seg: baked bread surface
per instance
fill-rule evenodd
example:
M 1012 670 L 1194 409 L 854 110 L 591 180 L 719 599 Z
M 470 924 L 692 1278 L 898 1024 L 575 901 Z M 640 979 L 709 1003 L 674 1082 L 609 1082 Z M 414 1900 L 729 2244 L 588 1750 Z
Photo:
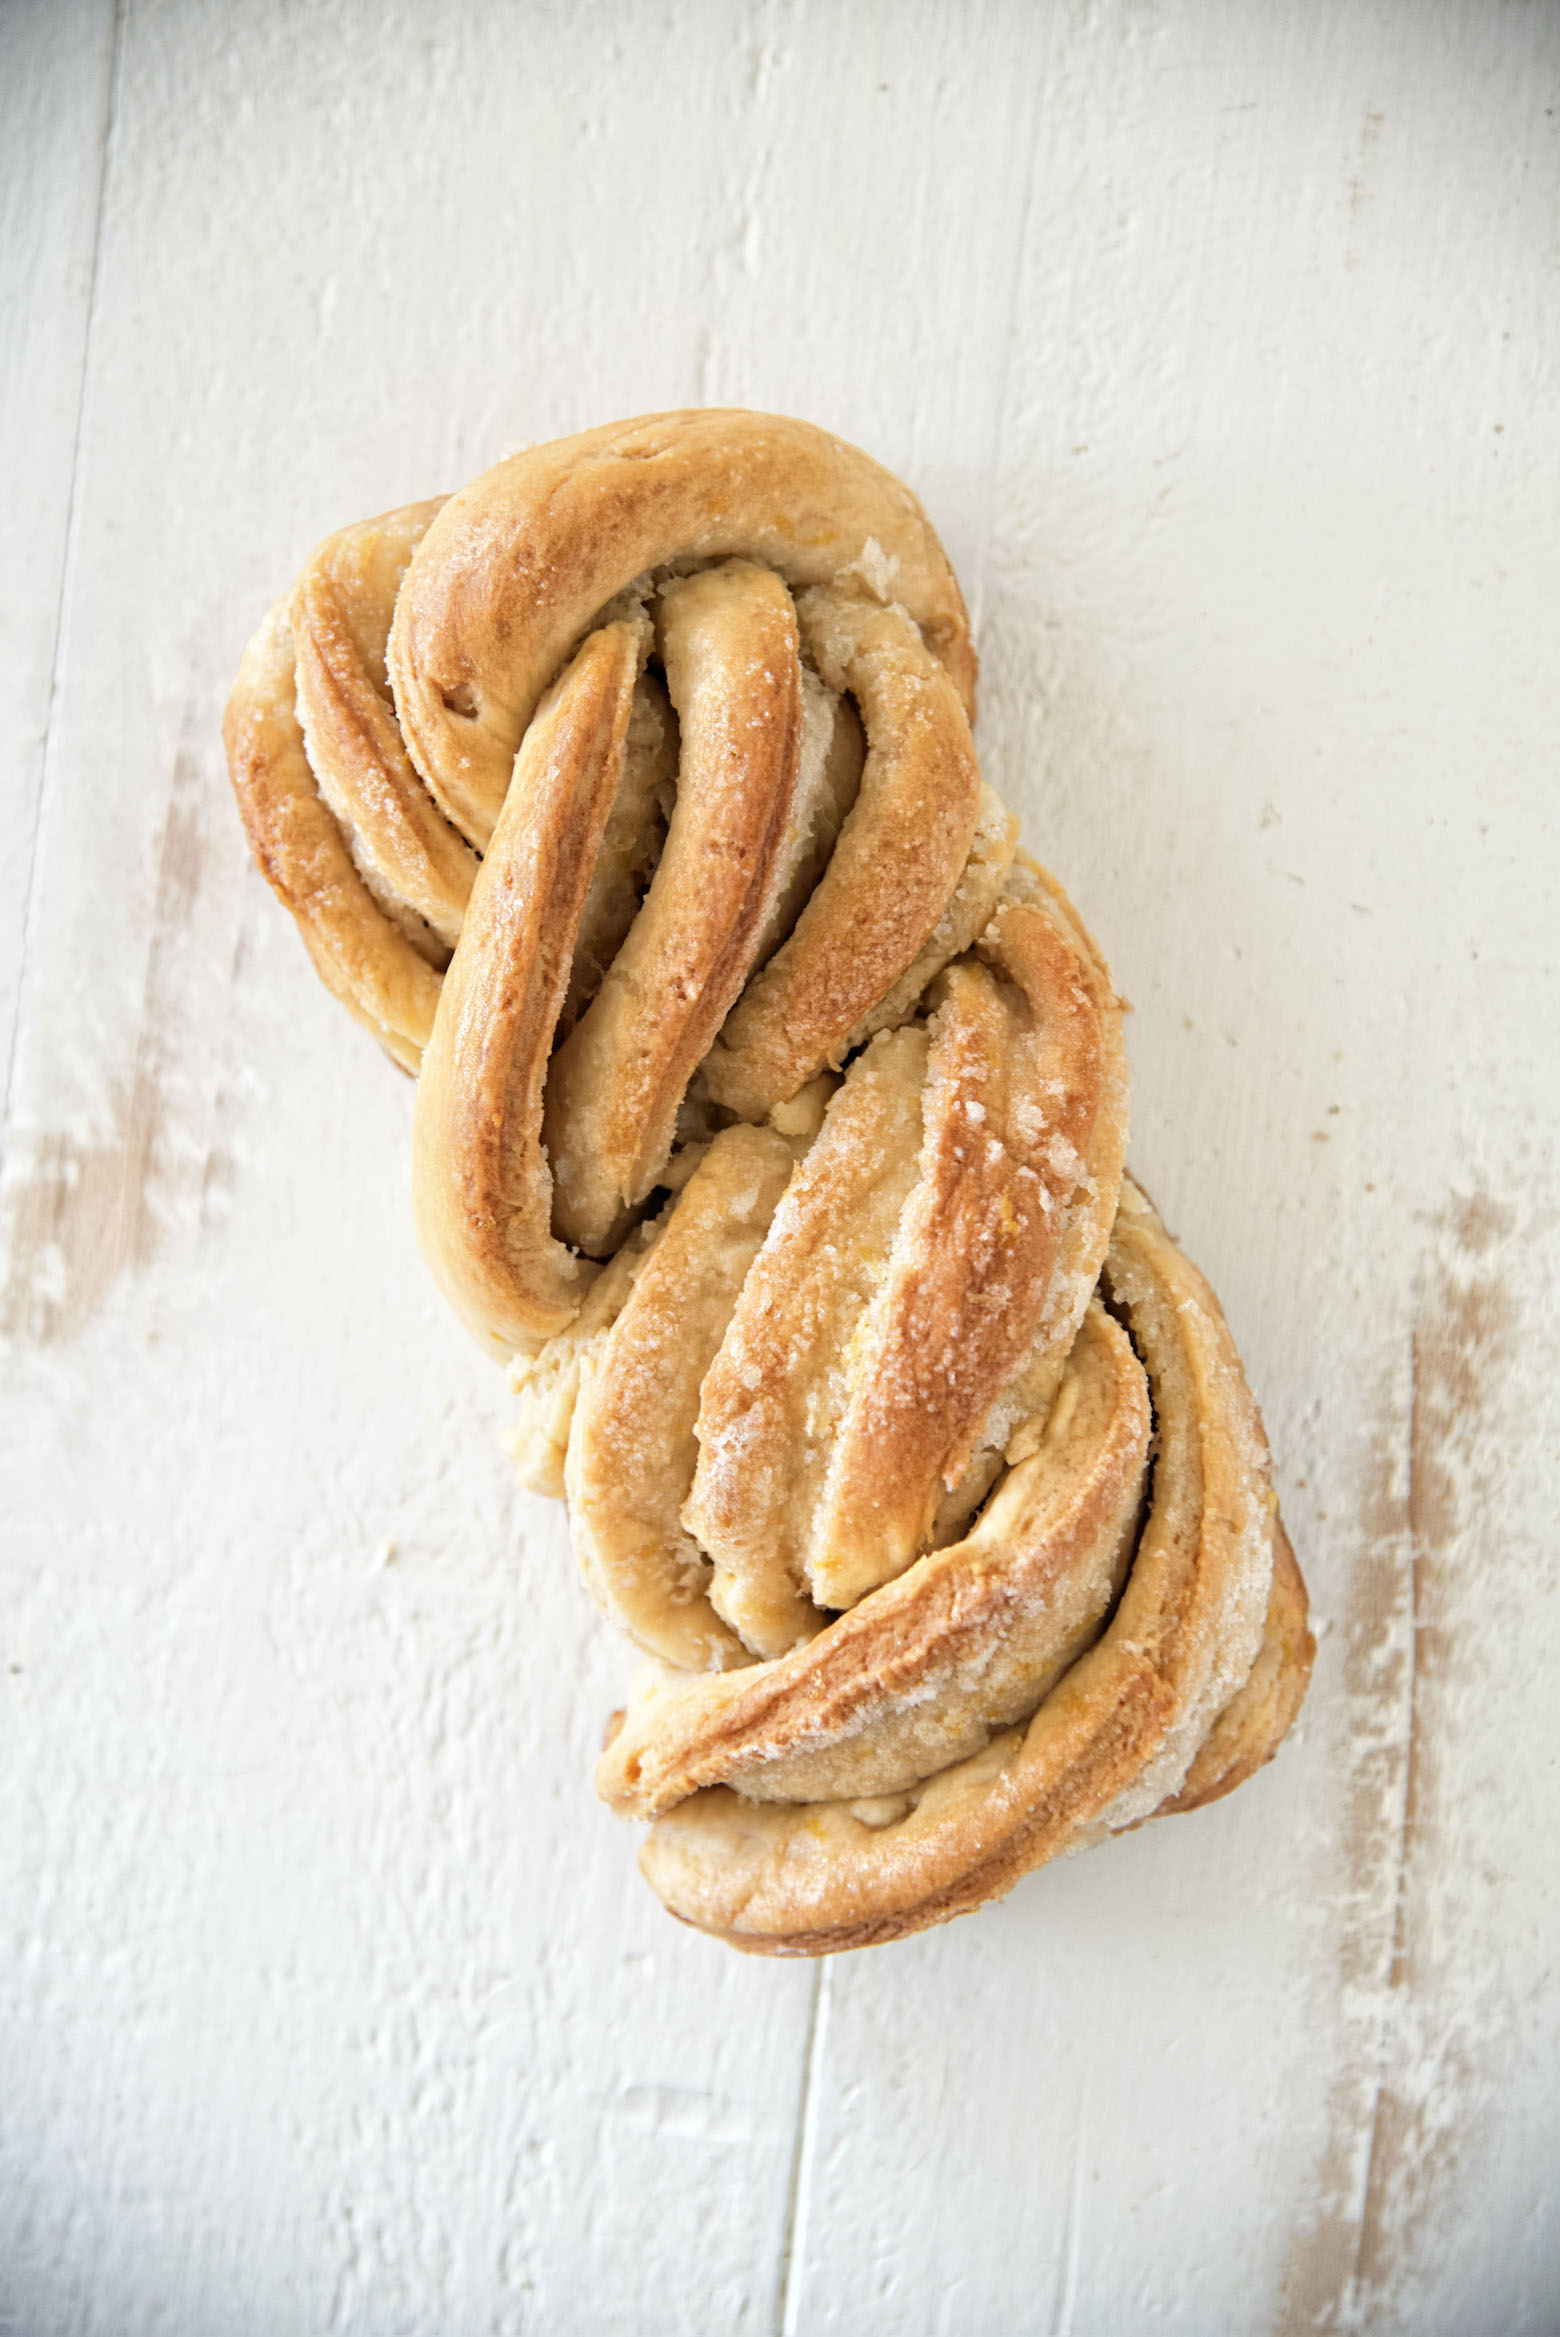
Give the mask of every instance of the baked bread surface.
M 246 652 L 225 722 L 231 771 L 252 844 L 327 985 L 417 1081 L 412 1178 L 420 1243 L 446 1295 L 521 1392 L 515 1454 L 532 1485 L 565 1498 L 587 1587 L 646 1660 L 597 1780 L 611 1806 L 651 1823 L 641 1864 L 672 1912 L 750 1951 L 812 1955 L 899 1936 L 979 1904 L 1058 1851 L 1227 1791 L 1270 1756 L 1298 1710 L 1312 1658 L 1303 1585 L 1278 1519 L 1262 1427 L 1216 1299 L 1124 1172 L 1128 1104 L 1120 1006 L 1095 943 L 980 774 L 971 735 L 976 663 L 959 586 L 916 499 L 864 454 L 797 420 L 706 410 L 641 418 L 511 456 L 460 491 L 329 537 Z

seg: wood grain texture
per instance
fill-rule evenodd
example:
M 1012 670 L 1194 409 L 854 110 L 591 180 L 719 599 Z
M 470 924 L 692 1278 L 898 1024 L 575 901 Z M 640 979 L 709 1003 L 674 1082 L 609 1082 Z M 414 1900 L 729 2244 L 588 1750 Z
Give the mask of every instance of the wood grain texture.
M 0 2329 L 19 2337 L 424 2332 L 906 2332 L 906 2337 L 1316 2331 L 1546 2337 L 1560 2313 L 1552 1694 L 1557 1661 L 1553 617 L 1560 586 L 1551 380 L 1559 304 L 1560 27 L 1523 0 L 1165 0 L 555 5 L 140 1 L 17 6 L 0 13 L 5 417 L 20 519 L 0 560 L 0 649 L 12 718 L 0 932 L 20 1004 L 4 1135 L 5 1488 L 0 1497 Z M 979 749 L 1133 998 L 1134 1166 L 1223 1299 L 1262 1400 L 1323 1641 L 1299 1740 L 1229 1801 L 1035 1877 L 978 1919 L 814 1972 L 740 1960 L 668 1923 L 588 1781 L 624 1661 L 590 1616 L 557 1519 L 516 1490 L 498 1447 L 509 1400 L 421 1273 L 404 1192 L 411 1096 L 327 999 L 245 855 L 220 768 L 219 710 L 245 637 L 319 536 L 354 517 L 456 485 L 511 443 L 700 400 L 793 410 L 860 442 L 923 496 L 966 585 L 984 661 Z
M 0 816 L 11 845 L 0 868 L 0 1061 L 10 1070 L 48 728 L 57 676 L 61 616 L 111 126 L 117 26 L 112 0 L 91 0 L 52 20 L 41 7 L 17 7 L 0 14 L 0 295 L 0 440 L 10 451 L 6 528 L 0 536 L 0 649 L 7 689 L 9 741 L 0 766 Z

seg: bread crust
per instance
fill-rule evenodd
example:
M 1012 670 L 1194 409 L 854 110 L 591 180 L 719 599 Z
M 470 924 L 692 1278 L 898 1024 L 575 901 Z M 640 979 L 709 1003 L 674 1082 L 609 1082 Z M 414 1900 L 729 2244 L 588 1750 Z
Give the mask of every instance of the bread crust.
M 449 500 L 431 527 L 398 599 L 387 657 L 401 723 L 413 759 L 454 824 L 483 849 L 503 802 L 515 753 L 540 697 L 598 612 L 640 577 L 664 565 L 741 558 L 769 568 L 794 588 L 858 581 L 873 600 L 903 606 L 973 721 L 976 661 L 961 593 L 925 513 L 908 489 L 866 455 L 807 422 L 737 409 L 687 409 L 607 425 L 509 456 Z
M 414 1122 L 412 1199 L 423 1253 L 446 1295 L 476 1335 L 500 1354 L 527 1352 L 571 1321 L 593 1271 L 552 1233 L 553 1184 L 540 1143 L 548 1064 L 594 860 L 622 764 L 640 648 L 634 626 L 619 621 L 592 634 L 544 700 L 517 759 L 515 779 L 472 892 L 461 941 L 445 980 L 419 1077 Z
M 522 1392 L 517 1454 L 530 1484 L 567 1499 L 587 1587 L 652 1661 L 604 1752 L 597 1783 L 615 1810 L 650 1823 L 641 1866 L 674 1915 L 750 1953 L 824 1955 L 907 1935 L 977 1906 L 1059 1852 L 1225 1794 L 1268 1759 L 1300 1708 L 1313 1655 L 1303 1583 L 1278 1516 L 1262 1423 L 1216 1300 L 1124 1171 L 1128 1103 L 1120 1005 L 1099 951 L 1059 884 L 1025 854 L 973 751 L 975 658 L 960 590 L 920 504 L 871 459 L 808 423 L 701 409 L 619 423 L 509 457 L 463 489 L 328 536 L 246 651 L 224 721 L 232 779 L 253 848 L 328 986 L 417 1081 L 412 1192 L 422 1249 L 453 1306 Z
M 354 860 L 347 837 L 318 790 L 297 708 L 297 658 L 287 602 L 270 609 L 246 650 L 224 716 L 224 740 L 234 793 L 256 863 L 293 917 L 321 981 L 404 1069 L 415 1073 L 432 1026 L 441 983 L 436 969 L 377 903 Z
M 881 1823 L 841 1802 L 759 1803 L 721 1784 L 703 1784 L 654 1823 L 640 1858 L 649 1881 L 676 1915 L 753 1953 L 816 1955 L 869 1945 L 924 1929 L 1004 1893 L 1025 1872 L 1086 1839 L 1139 1821 L 1180 1796 L 1198 1752 L 1241 1696 L 1272 1636 L 1274 1685 L 1241 1756 L 1255 1756 L 1303 1689 L 1307 1642 L 1288 1629 L 1288 1599 L 1272 1600 L 1277 1516 L 1261 1423 L 1216 1299 L 1128 1179 L 1106 1270 L 1106 1285 L 1128 1328 L 1153 1390 L 1156 1449 L 1151 1496 L 1121 1598 L 1101 1639 L 1069 1668 L 1023 1724 L 996 1733 L 980 1751 L 932 1775 L 910 1793 L 908 1810 Z M 605 1756 L 622 1767 L 621 1736 Z

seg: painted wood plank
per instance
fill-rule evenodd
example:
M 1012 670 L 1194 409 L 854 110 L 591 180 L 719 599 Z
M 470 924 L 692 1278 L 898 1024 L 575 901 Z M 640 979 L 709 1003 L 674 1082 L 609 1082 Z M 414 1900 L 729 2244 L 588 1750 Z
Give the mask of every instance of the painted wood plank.
M 619 24 L 613 80 L 596 84 L 571 25 L 484 7 L 446 13 L 405 71 L 372 8 L 237 23 L 227 8 L 130 9 L 50 806 L 11 1123 L 10 1392 L 26 1446 L 7 1562 L 25 1739 L 8 1839 L 50 1909 L 14 1943 L 33 1980 L 20 2016 L 59 2006 L 60 2051 L 12 2109 L 13 2165 L 26 2220 L 9 2276 L 27 2311 L 75 2327 L 484 2325 L 674 2330 L 772 2325 L 782 2275 L 813 1975 L 746 1964 L 672 1928 L 633 1874 L 632 1841 L 591 1799 L 592 1751 L 625 1669 L 590 1623 L 557 1517 L 515 1494 L 496 1448 L 506 1398 L 423 1284 L 404 1210 L 408 1095 L 318 992 L 292 934 L 247 866 L 221 776 L 216 720 L 243 634 L 322 527 L 462 476 L 510 440 L 704 394 L 802 402 L 912 468 L 918 451 L 991 443 L 987 364 L 895 397 L 906 352 L 885 344 L 864 372 L 819 316 L 805 380 L 782 362 L 764 255 L 805 291 L 810 257 L 788 164 L 810 136 L 819 53 L 786 50 L 784 11 L 754 10 L 719 39 L 698 16 Z M 892 283 L 908 205 L 927 235 L 923 141 L 949 83 L 929 62 L 872 175 L 846 133 L 891 49 L 882 23 L 824 52 L 843 169 Z M 991 285 L 947 255 L 941 287 L 982 349 L 1003 346 L 1018 223 Z M 622 232 L 668 142 L 687 157 L 666 231 Z M 89 2006 L 67 1968 L 135 1897 L 135 1929 Z M 752 169 L 706 129 L 734 119 L 760 138 Z M 438 94 L 462 104 L 461 136 L 422 137 Z
M 0 813 L 11 847 L 0 867 L 0 1062 L 9 1070 L 52 695 L 111 108 L 115 26 L 114 0 L 92 0 L 53 16 L 40 7 L 15 7 L 0 14 L 0 266 L 0 442 L 9 450 L 7 524 L 0 536 L 0 658 L 7 679 L 8 737 L 0 763 Z
M 1555 1258 L 1547 1221 L 1557 1063 L 1535 1029 L 1555 872 L 1545 635 L 1557 588 L 1544 443 L 1556 183 L 1554 25 L 1524 12 L 1400 13 L 1113 10 L 1076 22 L 1050 67 L 1016 339 L 1031 359 L 1007 412 L 986 605 L 983 755 L 1093 919 L 1134 1002 L 1135 1161 L 1226 1299 L 1270 1415 L 1284 1496 L 1327 1632 L 1301 1740 L 1233 1801 L 1032 1880 L 994 1917 L 832 1970 L 810 2104 L 795 2329 L 1543 2329 L 1560 2299 L 1554 2219 L 1540 2195 L 1554 2152 L 1552 1766 L 1539 1759 L 1541 1680 L 1558 1647 L 1541 1409 L 1553 1375 Z

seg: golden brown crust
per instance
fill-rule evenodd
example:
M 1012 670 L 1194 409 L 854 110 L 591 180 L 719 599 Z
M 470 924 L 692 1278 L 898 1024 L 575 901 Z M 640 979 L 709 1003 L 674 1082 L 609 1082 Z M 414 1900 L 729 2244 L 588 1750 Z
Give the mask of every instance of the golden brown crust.
M 1297 1718 L 1308 1687 L 1317 1646 L 1309 1625 L 1307 1592 L 1286 1531 L 1276 1519 L 1273 1577 L 1262 1646 L 1248 1679 L 1218 1717 L 1192 1765 L 1180 1792 L 1154 1813 L 1157 1817 L 1189 1811 L 1221 1799 L 1271 1760 Z
M 297 924 L 321 980 L 404 1068 L 415 1071 L 433 1021 L 440 985 L 436 971 L 378 906 L 357 868 L 337 820 L 320 796 L 306 753 L 296 705 L 296 660 L 286 604 L 278 604 L 268 614 L 246 651 L 225 712 L 224 738 L 235 795 L 256 861 Z
M 855 592 L 805 594 L 799 614 L 824 680 L 853 696 L 864 725 L 868 747 L 859 791 L 826 871 L 787 941 L 734 1011 L 705 1069 L 705 1085 L 716 1100 L 751 1118 L 792 1096 L 819 1068 L 837 1063 L 873 1009 L 917 960 L 956 889 L 975 838 L 982 789 L 966 715 L 954 687 L 901 609 L 878 607 Z
M 1066 1672 L 1028 1721 L 912 1790 L 908 1812 L 876 1823 L 842 1803 L 756 1804 L 720 1785 L 698 1792 L 655 1822 L 641 1857 L 648 1878 L 676 1914 L 749 1950 L 781 1954 L 834 1952 L 925 1928 L 1003 1892 L 1023 1873 L 1092 1834 L 1134 1823 L 1180 1790 L 1198 1748 L 1255 1664 L 1272 1580 L 1274 1521 L 1261 1426 L 1216 1300 L 1128 1182 L 1106 1272 L 1113 1303 L 1122 1309 L 1153 1386 L 1157 1445 L 1151 1501 L 1124 1591 L 1104 1636 Z
M 1123 1333 L 1097 1308 L 1077 1343 L 1064 1391 L 1037 1451 L 1016 1470 L 965 1541 L 927 1554 L 789 1656 L 722 1677 L 655 1686 L 643 1694 L 598 1769 L 598 1790 L 622 1814 L 656 1817 L 708 1784 L 739 1782 L 745 1793 L 771 1802 L 895 1795 L 984 1746 L 995 1730 L 1026 1714 L 1094 1636 L 1119 1584 L 1144 1491 L 1151 1424 L 1145 1378 Z
M 747 976 L 774 892 L 801 753 L 802 681 L 793 605 L 778 577 L 749 563 L 733 561 L 671 585 L 662 600 L 661 639 L 668 689 L 681 727 L 682 751 L 675 810 L 648 894 L 593 1000 L 558 1052 L 548 1078 L 544 1134 L 557 1186 L 556 1222 L 562 1237 L 597 1255 L 621 1238 L 626 1211 L 646 1196 L 671 1155 L 676 1110 Z
M 1125 1081 L 1117 1003 L 1042 906 L 1013 902 L 1000 908 L 980 944 L 981 963 L 962 963 L 947 976 L 933 1025 L 922 1157 L 836 1450 L 810 1574 L 822 1604 L 842 1607 L 910 1562 L 931 1529 L 939 1485 L 952 1491 L 970 1464 L 992 1410 L 1043 1333 L 1059 1367 L 1070 1348 L 1108 1240 L 1125 1147 Z
M 626 628 L 638 641 L 638 680 L 604 815 L 565 891 L 529 891 L 536 966 L 564 966 L 563 1004 L 541 1024 L 500 991 L 476 1099 L 442 1170 L 420 1142 L 424 1248 L 484 1342 L 527 1352 L 589 1280 L 558 1246 L 610 1255 L 668 1168 L 690 1082 L 697 1112 L 764 1118 L 877 1018 L 913 1013 L 920 990 L 985 920 L 1012 847 L 1006 815 L 980 783 L 967 728 L 975 668 L 959 588 L 915 498 L 866 457 L 808 425 L 762 415 L 685 413 L 644 418 L 507 460 L 455 498 L 407 507 L 327 538 L 242 673 L 228 724 L 233 775 L 258 857 L 298 920 L 324 979 L 412 1070 L 433 1030 L 441 970 L 453 951 L 466 1068 L 474 1066 L 473 1004 L 494 972 L 492 918 L 468 915 L 478 862 L 563 662 L 591 629 Z M 795 586 L 831 684 L 801 665 Z M 424 1120 L 456 1138 L 447 1068 Z M 474 1160 L 500 1119 L 504 1134 L 482 1168 Z M 802 793 L 804 733 L 817 748 Z M 503 1087 L 527 1109 L 497 1110 Z
M 539 1142 L 547 1064 L 595 854 L 621 767 L 640 649 L 634 626 L 617 622 L 592 635 L 541 706 L 517 760 L 513 784 L 471 897 L 462 939 L 444 984 L 419 1080 L 414 1128 L 413 1189 L 419 1236 L 436 1278 L 472 1330 L 498 1353 L 526 1352 L 568 1324 L 588 1279 L 582 1264 L 551 1234 L 552 1182 Z
M 713 1599 L 721 1616 L 762 1656 L 780 1655 L 819 1627 L 806 1582 L 810 1529 L 824 1495 L 827 1467 L 875 1289 L 883 1276 L 914 1176 L 922 1135 L 922 1093 L 929 1043 L 924 1027 L 913 1025 L 876 1039 L 857 1060 L 827 1111 L 821 1133 L 800 1165 L 737 1300 L 727 1332 L 703 1383 L 697 1427 L 699 1458 L 684 1512 L 685 1522 L 714 1561 Z
M 431 528 L 397 604 L 388 662 L 411 757 L 454 823 L 481 849 L 503 802 L 514 754 L 542 692 L 598 611 L 638 578 L 664 565 L 744 558 L 772 569 L 794 588 L 859 576 L 873 597 L 903 605 L 973 715 L 975 660 L 962 596 L 923 510 L 906 488 L 868 457 L 808 423 L 738 410 L 694 408 L 609 425 L 508 457 L 449 501 Z
M 1024 1378 L 1023 1410 L 1047 1408 L 1098 1273 L 1111 1226 L 1125 1140 L 1125 1079 L 1118 1007 L 1099 961 L 1078 946 L 1049 893 L 1026 883 L 1035 897 L 1002 905 L 981 942 L 981 961 L 960 961 L 933 994 L 932 1022 L 875 1039 L 855 1062 L 747 1280 L 705 1384 L 698 1425 L 700 1457 L 684 1515 L 715 1564 L 715 1605 L 761 1655 L 775 1656 L 910 1564 L 927 1544 L 944 1490 L 959 1486 L 983 1442 L 995 1461 L 1019 1419 L 998 1409 Z
M 753 1953 L 823 1954 L 908 1934 L 980 1904 L 1059 1851 L 1224 1794 L 1268 1758 L 1300 1708 L 1313 1654 L 1302 1583 L 1276 1514 L 1261 1423 L 1215 1299 L 1122 1172 L 1128 1107 L 1119 1004 L 1089 933 L 980 776 L 970 736 L 975 664 L 960 592 L 919 504 L 865 456 L 805 424 L 760 414 L 686 412 L 640 418 L 509 458 L 446 502 L 410 506 L 328 537 L 249 647 L 224 724 L 234 784 L 255 851 L 329 986 L 419 1080 L 412 1180 L 421 1243 L 456 1309 L 524 1389 L 517 1454 L 531 1483 L 568 1499 L 584 1575 L 604 1609 L 656 1659 L 602 1757 L 600 1788 L 617 1809 L 652 1820 L 643 1867 L 673 1913 Z
M 476 856 L 434 805 L 405 752 L 388 687 L 384 655 L 396 594 L 413 553 L 441 504 L 437 498 L 340 531 L 315 550 L 294 590 L 289 616 L 296 649 L 298 709 L 310 764 L 377 900 L 413 943 L 441 971 L 458 936 L 477 867 Z
M 799 1148 L 774 1130 L 738 1127 L 720 1133 L 673 1206 L 627 1300 L 585 1358 L 567 1446 L 566 1485 L 577 1555 L 598 1602 L 631 1639 L 666 1662 L 699 1672 L 749 1660 L 742 1642 L 710 1606 L 710 1560 L 680 1522 L 680 1510 L 696 1459 L 695 1428 L 701 1384 L 726 1330 L 732 1307 L 787 1183 Z

